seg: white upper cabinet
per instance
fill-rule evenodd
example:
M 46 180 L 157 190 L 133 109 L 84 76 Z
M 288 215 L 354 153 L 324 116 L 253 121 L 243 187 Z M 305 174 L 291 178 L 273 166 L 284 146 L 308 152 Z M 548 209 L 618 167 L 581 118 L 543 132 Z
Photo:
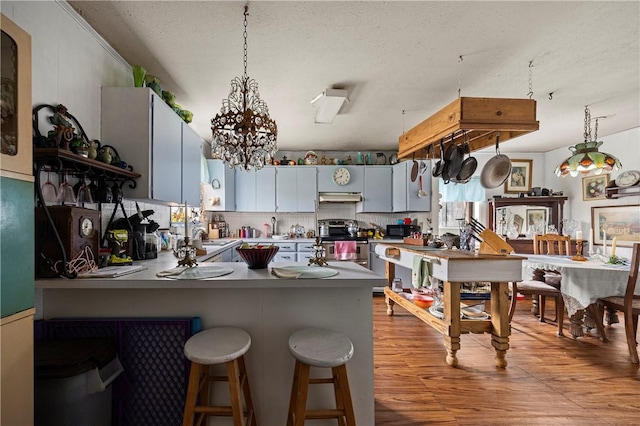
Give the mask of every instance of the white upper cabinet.
M 202 140 L 166 103 L 149 88 L 113 87 L 102 88 L 101 113 L 102 145 L 111 145 L 117 150 L 121 159 L 129 164 L 141 176 L 136 182 L 136 187 L 132 189 L 125 185 L 125 197 L 135 199 L 149 199 L 165 202 L 182 203 L 186 201 L 191 205 L 200 205 L 199 189 Z
M 276 208 L 276 171 L 274 167 L 265 167 L 257 171 L 253 170 L 247 171 L 238 168 L 235 172 L 235 185 L 236 211 L 253 212 L 274 212 Z
M 276 172 L 276 196 L 277 212 L 314 212 L 317 200 L 318 187 L 317 182 L 317 171 L 316 167 L 306 166 L 286 166 L 288 167 L 279 166 Z
M 334 166 L 317 166 L 318 172 L 318 192 L 363 192 L 364 188 L 365 172 L 365 166 L 352 166 L 336 165 Z M 339 169 L 346 169 L 348 177 L 347 179 L 341 176 L 342 179 L 334 180 L 334 174 L 337 175 Z
M 415 181 L 411 182 L 411 173 L 413 165 L 413 161 L 404 161 L 393 166 L 393 212 L 411 212 L 415 211 L 424 212 L 429 212 L 431 208 L 431 172 L 430 161 L 418 161 L 418 170 L 423 170 L 422 174 L 418 173 L 418 176 Z M 422 197 L 417 196 L 420 188 L 420 176 L 422 176 L 422 189 L 426 192 L 426 196 Z M 426 167 L 421 168 L 423 162 Z
M 234 169 L 229 168 L 222 160 L 210 160 L 207 160 L 210 180 L 204 184 L 203 197 L 203 204 L 206 211 L 233 211 L 236 209 L 235 194 L 235 174 Z
M 362 192 L 363 201 L 356 204 L 356 213 L 364 213 L 368 212 L 377 213 L 383 213 L 392 212 L 392 195 L 393 189 L 392 166 L 368 166 L 364 168 L 364 188 Z

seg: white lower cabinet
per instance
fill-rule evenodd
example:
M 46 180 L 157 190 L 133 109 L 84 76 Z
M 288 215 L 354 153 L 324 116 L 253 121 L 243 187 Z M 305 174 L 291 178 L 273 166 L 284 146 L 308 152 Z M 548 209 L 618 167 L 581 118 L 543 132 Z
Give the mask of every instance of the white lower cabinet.
M 303 243 L 297 242 L 297 262 L 304 262 L 308 263 L 309 259 L 314 258 L 315 254 L 313 250 L 314 242 Z
M 296 252 L 297 248 L 297 244 L 294 242 L 277 242 L 273 244 L 279 247 L 279 250 L 274 257 L 273 262 L 284 262 L 289 261 L 293 262 L 297 261 L 297 256 Z

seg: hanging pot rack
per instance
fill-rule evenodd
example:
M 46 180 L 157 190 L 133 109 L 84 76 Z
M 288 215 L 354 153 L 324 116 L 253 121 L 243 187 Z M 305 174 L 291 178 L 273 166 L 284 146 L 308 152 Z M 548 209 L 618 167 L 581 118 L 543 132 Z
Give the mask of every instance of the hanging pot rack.
M 441 158 L 442 154 L 439 143 L 443 138 L 450 143 L 461 145 L 468 141 L 470 153 L 494 145 L 498 134 L 501 143 L 539 129 L 539 123 L 536 119 L 536 101 L 531 99 L 489 98 L 459 97 L 451 103 L 400 136 L 399 141 L 398 157 L 404 159 L 414 157 L 424 159 Z

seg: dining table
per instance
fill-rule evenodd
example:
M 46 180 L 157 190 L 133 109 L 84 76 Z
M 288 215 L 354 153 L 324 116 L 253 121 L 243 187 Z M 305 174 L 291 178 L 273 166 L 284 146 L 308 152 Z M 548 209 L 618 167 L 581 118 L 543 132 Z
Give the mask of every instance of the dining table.
M 595 306 L 594 303 L 600 298 L 611 296 L 624 296 L 629 275 L 630 266 L 626 264 L 615 264 L 607 263 L 598 257 L 591 257 L 581 261 L 573 260 L 571 256 L 545 255 L 527 255 L 527 259 L 523 263 L 523 276 L 530 276 L 537 270 L 555 270 L 561 274 L 561 285 L 560 289 L 568 313 L 570 317 L 570 324 L 569 331 L 574 338 L 583 336 L 584 314 Z M 602 324 L 594 322 L 603 340 L 607 340 Z M 640 294 L 640 287 L 636 287 L 636 294 Z

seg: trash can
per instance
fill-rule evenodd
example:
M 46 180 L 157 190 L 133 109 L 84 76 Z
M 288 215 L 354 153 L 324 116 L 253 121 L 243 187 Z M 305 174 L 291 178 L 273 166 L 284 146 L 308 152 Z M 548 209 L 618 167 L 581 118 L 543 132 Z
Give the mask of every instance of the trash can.
M 116 353 L 116 344 L 113 339 L 97 338 L 84 338 L 80 339 L 56 340 L 43 340 L 35 342 L 35 386 L 34 391 L 35 425 L 58 425 L 73 426 L 77 425 L 110 426 L 112 415 L 112 390 L 110 384 L 124 371 Z

